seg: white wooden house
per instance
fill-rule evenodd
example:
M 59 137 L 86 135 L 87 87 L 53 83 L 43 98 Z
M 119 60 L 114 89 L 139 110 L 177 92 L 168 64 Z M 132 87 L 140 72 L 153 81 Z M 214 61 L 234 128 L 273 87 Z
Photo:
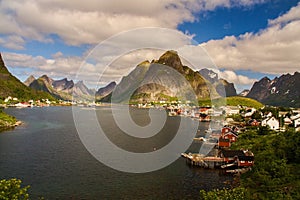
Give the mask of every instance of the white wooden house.
M 261 126 L 270 126 L 268 127 L 272 130 L 278 130 L 279 128 L 279 121 L 274 117 L 269 117 L 271 118 L 267 118 L 263 120 L 261 124 L 263 125 Z
M 299 117 L 295 119 L 294 120 L 294 126 L 296 129 L 299 125 L 300 127 L 300 117 Z

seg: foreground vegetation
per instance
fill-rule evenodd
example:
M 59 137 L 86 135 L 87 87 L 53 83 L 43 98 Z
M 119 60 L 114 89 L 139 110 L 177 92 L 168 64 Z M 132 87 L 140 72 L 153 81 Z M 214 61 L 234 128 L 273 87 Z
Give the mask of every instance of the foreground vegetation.
M 0 200 L 25 200 L 29 199 L 29 195 L 27 192 L 29 186 L 22 187 L 21 184 L 21 180 L 16 179 L 14 178 L 15 179 L 5 180 L 0 180 Z
M 209 192 L 201 191 L 200 192 L 201 199 L 300 199 L 300 174 L 299 170 L 300 164 L 300 133 L 292 131 L 282 132 L 275 132 L 260 128 L 258 129 L 249 130 L 239 135 L 238 142 L 232 145 L 232 149 L 241 149 L 241 147 L 251 149 L 255 156 L 255 165 L 251 171 L 245 174 L 241 175 L 239 186 L 233 189 L 215 190 Z
M 0 108 L 0 130 L 3 129 L 11 127 L 15 125 L 17 121 L 15 117 L 9 115 L 2 111 L 4 110 Z

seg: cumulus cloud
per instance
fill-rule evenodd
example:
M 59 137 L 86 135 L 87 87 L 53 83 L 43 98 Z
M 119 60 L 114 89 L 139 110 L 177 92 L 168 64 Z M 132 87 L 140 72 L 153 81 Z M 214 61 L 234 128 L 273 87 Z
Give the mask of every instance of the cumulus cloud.
M 176 29 L 179 24 L 196 20 L 195 13 L 205 10 L 213 10 L 218 7 L 247 6 L 262 2 L 262 0 L 244 0 L 240 1 L 234 0 L 163 0 L 165 1 L 157 0 L 146 1 L 136 0 L 87 0 L 83 1 L 77 0 L 70 1 L 60 0 L 45 0 L 41 1 L 33 0 L 2 0 L 0 3 L 0 26 L 5 28 L 0 29 L 0 34 L 10 35 L 14 34 L 29 40 L 37 40 L 43 42 L 51 42 L 50 34 L 55 34 L 62 38 L 64 42 L 71 45 L 90 44 L 95 44 L 119 32 L 141 27 L 160 27 Z
M 40 56 L 32 56 L 27 54 L 9 53 L 7 52 L 3 54 L 6 64 L 13 69 L 17 68 L 21 70 L 25 69 L 37 77 L 42 75 L 47 74 L 53 78 L 59 78 L 66 77 L 74 80 L 82 80 L 92 86 L 102 86 L 112 81 L 120 81 L 121 78 L 127 75 L 140 63 L 146 60 L 151 61 L 158 58 L 167 50 L 173 49 L 178 50 L 184 64 L 189 66 L 196 70 L 201 66 L 214 66 L 204 50 L 200 47 L 191 45 L 192 37 L 185 35 L 178 31 L 167 29 L 147 28 L 149 29 L 141 29 L 119 35 L 100 44 L 82 56 L 70 56 L 66 57 L 62 52 L 56 52 L 51 58 L 47 58 Z M 165 38 L 162 43 L 158 42 L 158 38 Z M 142 40 L 136 43 L 134 42 Z
M 25 68 L 28 73 L 28 74 L 25 75 L 32 75 L 30 74 L 33 70 L 33 75 L 37 76 L 36 77 L 40 76 L 44 74 L 48 74 L 49 76 L 53 76 L 53 78 L 60 78 L 65 75 L 69 77 L 73 75 L 74 78 L 74 73 L 79 67 L 82 61 L 81 58 L 77 57 L 63 57 L 47 59 L 45 57 L 39 56 L 34 56 L 26 54 L 11 53 L 5 52 L 7 53 L 3 53 L 3 58 L 6 65 L 10 68 L 14 70 L 16 68 L 20 69 L 22 72 Z
M 191 46 L 193 36 L 175 30 L 178 25 L 184 22 L 192 22 L 197 19 L 195 14 L 206 10 L 213 10 L 219 7 L 249 6 L 264 2 L 264 0 L 166 0 L 154 0 L 150 1 L 130 0 L 122 1 L 118 0 L 88 0 L 84 1 L 46 0 L 41 1 L 29 0 L 1 0 L 0 5 L 0 26 L 5 28 L 0 29 L 0 33 L 6 37 L 0 37 L 0 45 L 15 49 L 22 49 L 27 41 L 35 40 L 42 42 L 52 42 L 52 34 L 59 36 L 67 45 L 97 44 L 115 34 L 124 31 L 141 27 L 162 27 L 174 29 L 175 34 L 170 34 L 163 31 L 151 32 L 151 31 L 135 34 L 128 34 L 126 38 L 101 48 L 106 53 L 101 57 L 97 56 L 97 50 L 89 50 L 81 56 L 64 56 L 60 51 L 53 55 L 51 59 L 40 56 L 32 56 L 27 54 L 5 53 L 3 56 L 8 66 L 13 68 L 26 69 L 29 74 L 33 73 L 36 77 L 46 74 L 54 78 L 65 78 L 76 79 L 77 73 L 80 66 L 84 66 L 85 70 L 81 77 L 91 85 L 96 85 L 98 80 L 96 74 L 102 73 L 106 66 L 113 60 L 115 61 L 106 73 L 106 78 L 99 84 L 104 84 L 112 80 L 116 81 L 126 74 L 137 64 L 146 59 L 152 60 L 159 57 L 162 51 L 133 51 L 119 57 L 120 53 L 126 46 L 135 49 L 139 46 L 148 48 L 155 47 L 177 49 L 182 56 L 192 58 L 186 65 L 193 64 L 194 68 L 207 67 L 213 67 L 214 65 L 205 53 L 198 54 L 197 48 L 202 50 L 202 46 Z M 227 45 L 237 43 L 241 40 L 258 37 L 251 33 L 240 38 L 228 37 L 221 41 L 210 41 L 205 47 L 211 47 L 214 62 L 230 58 L 234 64 L 228 68 L 237 66 L 240 62 L 239 49 L 233 49 L 234 45 Z M 249 81 L 242 77 L 226 76 L 240 83 Z M 224 55 L 224 48 L 233 52 L 235 56 Z M 92 61 L 85 60 L 85 56 L 89 54 Z M 201 62 L 201 66 L 196 64 Z
M 229 69 L 231 70 L 242 69 L 273 74 L 280 74 L 288 72 L 292 73 L 299 70 L 300 66 L 300 58 L 298 54 L 300 51 L 300 3 L 295 7 L 294 7 L 285 14 L 273 20 L 269 20 L 269 24 L 267 28 L 257 33 L 246 33 L 237 37 L 233 36 L 227 36 L 220 40 L 212 40 L 205 43 L 201 44 L 208 52 L 216 64 L 221 68 Z
M 228 81 L 236 84 L 237 85 L 250 85 L 254 83 L 254 82 L 258 80 L 256 79 L 252 79 L 246 76 L 241 75 L 237 75 L 234 71 L 227 70 L 223 71 L 219 71 L 219 77 L 224 79 Z
M 7 48 L 15 50 L 22 50 L 24 49 L 25 41 L 23 38 L 17 35 L 9 35 L 9 36 L 1 38 L 0 39 L 0 45 L 1 45 Z

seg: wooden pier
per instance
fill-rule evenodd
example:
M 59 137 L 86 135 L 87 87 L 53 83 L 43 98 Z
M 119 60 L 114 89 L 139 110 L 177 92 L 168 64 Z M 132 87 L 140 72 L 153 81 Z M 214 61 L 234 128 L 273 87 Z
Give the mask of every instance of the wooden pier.
M 225 164 L 225 162 L 223 158 L 217 157 L 206 157 L 200 154 L 194 154 L 188 153 L 190 154 L 182 153 L 181 155 L 186 158 L 186 162 L 190 165 L 195 166 L 199 166 L 205 168 L 209 168 L 211 169 L 218 168 Z

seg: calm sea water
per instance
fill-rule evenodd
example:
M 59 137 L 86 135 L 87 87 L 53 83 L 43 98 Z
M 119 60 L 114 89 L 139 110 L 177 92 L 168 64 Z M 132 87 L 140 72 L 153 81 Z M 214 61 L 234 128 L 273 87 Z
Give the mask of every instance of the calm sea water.
M 207 190 L 226 186 L 225 182 L 232 181 L 232 176 L 223 175 L 220 171 L 203 169 L 186 165 L 185 160 L 180 158 L 167 167 L 157 171 L 141 174 L 126 173 L 117 171 L 106 166 L 95 159 L 85 148 L 81 142 L 75 128 L 71 107 L 47 107 L 43 108 L 27 108 L 23 109 L 9 108 L 4 111 L 14 116 L 26 123 L 12 130 L 0 133 L 0 179 L 16 177 L 23 180 L 24 185 L 32 186 L 29 191 L 33 199 L 43 196 L 47 199 L 197 199 L 200 189 Z M 159 137 L 154 137 L 150 139 L 132 143 L 128 137 L 121 136 L 120 131 L 112 119 L 110 109 L 103 107 L 97 109 L 97 115 L 100 122 L 114 143 L 121 147 L 134 152 L 143 152 L 153 148 L 153 143 L 159 149 L 168 143 L 174 136 L 174 131 L 177 127 L 181 117 L 170 117 L 161 132 Z M 145 125 L 150 122 L 146 110 L 132 109 L 131 114 L 138 124 Z M 199 151 L 201 143 L 193 143 L 188 151 L 194 152 Z M 201 123 L 199 128 L 201 133 L 207 128 L 209 124 Z M 84 109 L 79 107 L 75 109 Z

